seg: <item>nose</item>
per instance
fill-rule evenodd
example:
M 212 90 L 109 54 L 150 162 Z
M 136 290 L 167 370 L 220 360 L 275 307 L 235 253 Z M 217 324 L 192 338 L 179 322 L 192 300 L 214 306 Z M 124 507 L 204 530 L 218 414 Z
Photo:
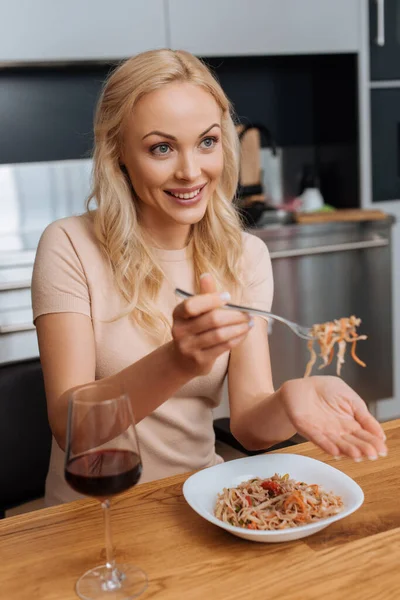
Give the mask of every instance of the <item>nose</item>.
M 200 165 L 198 159 L 193 152 L 187 152 L 180 155 L 175 174 L 177 179 L 181 180 L 190 181 L 194 181 L 198 179 L 201 172 Z

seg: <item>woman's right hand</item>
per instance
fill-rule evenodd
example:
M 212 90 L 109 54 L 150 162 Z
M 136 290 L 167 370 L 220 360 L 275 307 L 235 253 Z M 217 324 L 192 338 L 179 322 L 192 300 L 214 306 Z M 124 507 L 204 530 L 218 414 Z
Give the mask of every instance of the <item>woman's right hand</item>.
M 201 293 L 183 301 L 174 309 L 172 332 L 174 346 L 180 366 L 191 372 L 193 376 L 204 375 L 210 372 L 216 359 L 222 354 L 239 345 L 246 337 L 253 324 L 251 317 L 239 311 L 227 310 L 222 307 L 231 299 L 228 293 L 217 293 L 213 277 L 208 274 L 201 277 Z

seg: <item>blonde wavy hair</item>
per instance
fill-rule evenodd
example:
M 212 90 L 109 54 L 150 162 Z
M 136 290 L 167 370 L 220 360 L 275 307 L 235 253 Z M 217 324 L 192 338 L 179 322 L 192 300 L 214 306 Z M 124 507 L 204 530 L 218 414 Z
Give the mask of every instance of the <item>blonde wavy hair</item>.
M 175 82 L 188 82 L 200 86 L 212 95 L 221 109 L 221 122 L 224 169 L 214 194 L 209 202 L 203 219 L 191 227 L 191 240 L 196 289 L 199 289 L 200 274 L 207 272 L 213 274 L 218 284 L 234 293 L 241 285 L 240 262 L 242 251 L 242 240 L 240 219 L 232 203 L 237 187 L 239 163 L 239 145 L 230 103 L 216 79 L 200 60 L 188 52 L 162 49 L 142 53 L 122 63 L 109 77 L 104 86 L 97 108 L 94 125 L 95 143 L 93 162 L 93 184 L 91 193 L 87 201 L 87 209 L 92 214 L 96 235 L 107 256 L 113 271 L 117 288 L 128 305 L 121 316 L 130 314 L 140 326 L 153 336 L 163 334 L 167 337 L 171 325 L 155 304 L 164 278 L 164 274 L 153 252 L 147 236 L 141 225 L 133 188 L 126 171 L 121 166 L 121 155 L 124 122 L 135 104 L 141 97 L 165 85 Z M 92 213 L 89 204 L 93 199 L 97 208 Z

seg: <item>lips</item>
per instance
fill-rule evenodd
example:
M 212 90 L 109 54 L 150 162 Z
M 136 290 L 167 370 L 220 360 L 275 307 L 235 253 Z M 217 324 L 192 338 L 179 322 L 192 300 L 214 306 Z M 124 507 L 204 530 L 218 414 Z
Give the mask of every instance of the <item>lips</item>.
M 206 184 L 201 185 L 196 187 L 188 188 L 177 188 L 170 190 L 163 190 L 169 195 L 181 200 L 192 200 L 196 198 L 200 193 Z

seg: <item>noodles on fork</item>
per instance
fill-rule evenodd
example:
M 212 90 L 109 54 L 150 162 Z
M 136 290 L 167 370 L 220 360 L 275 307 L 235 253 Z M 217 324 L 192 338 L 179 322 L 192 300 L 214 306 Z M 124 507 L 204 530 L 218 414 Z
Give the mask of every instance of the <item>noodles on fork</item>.
M 340 375 L 346 350 L 346 343 L 352 343 L 351 353 L 352 359 L 361 366 L 366 367 L 365 363 L 359 359 L 355 352 L 356 345 L 357 341 L 367 339 L 367 335 L 357 335 L 356 328 L 361 324 L 361 319 L 354 316 L 347 318 L 343 318 L 329 322 L 313 325 L 311 332 L 313 338 L 308 342 L 308 346 L 311 356 L 306 368 L 305 377 L 309 376 L 317 359 L 317 355 L 313 347 L 315 339 L 319 345 L 321 350 L 320 355 L 323 362 L 319 369 L 323 368 L 331 363 L 334 355 L 334 347 L 337 342 L 338 348 L 336 368 L 337 375 Z

